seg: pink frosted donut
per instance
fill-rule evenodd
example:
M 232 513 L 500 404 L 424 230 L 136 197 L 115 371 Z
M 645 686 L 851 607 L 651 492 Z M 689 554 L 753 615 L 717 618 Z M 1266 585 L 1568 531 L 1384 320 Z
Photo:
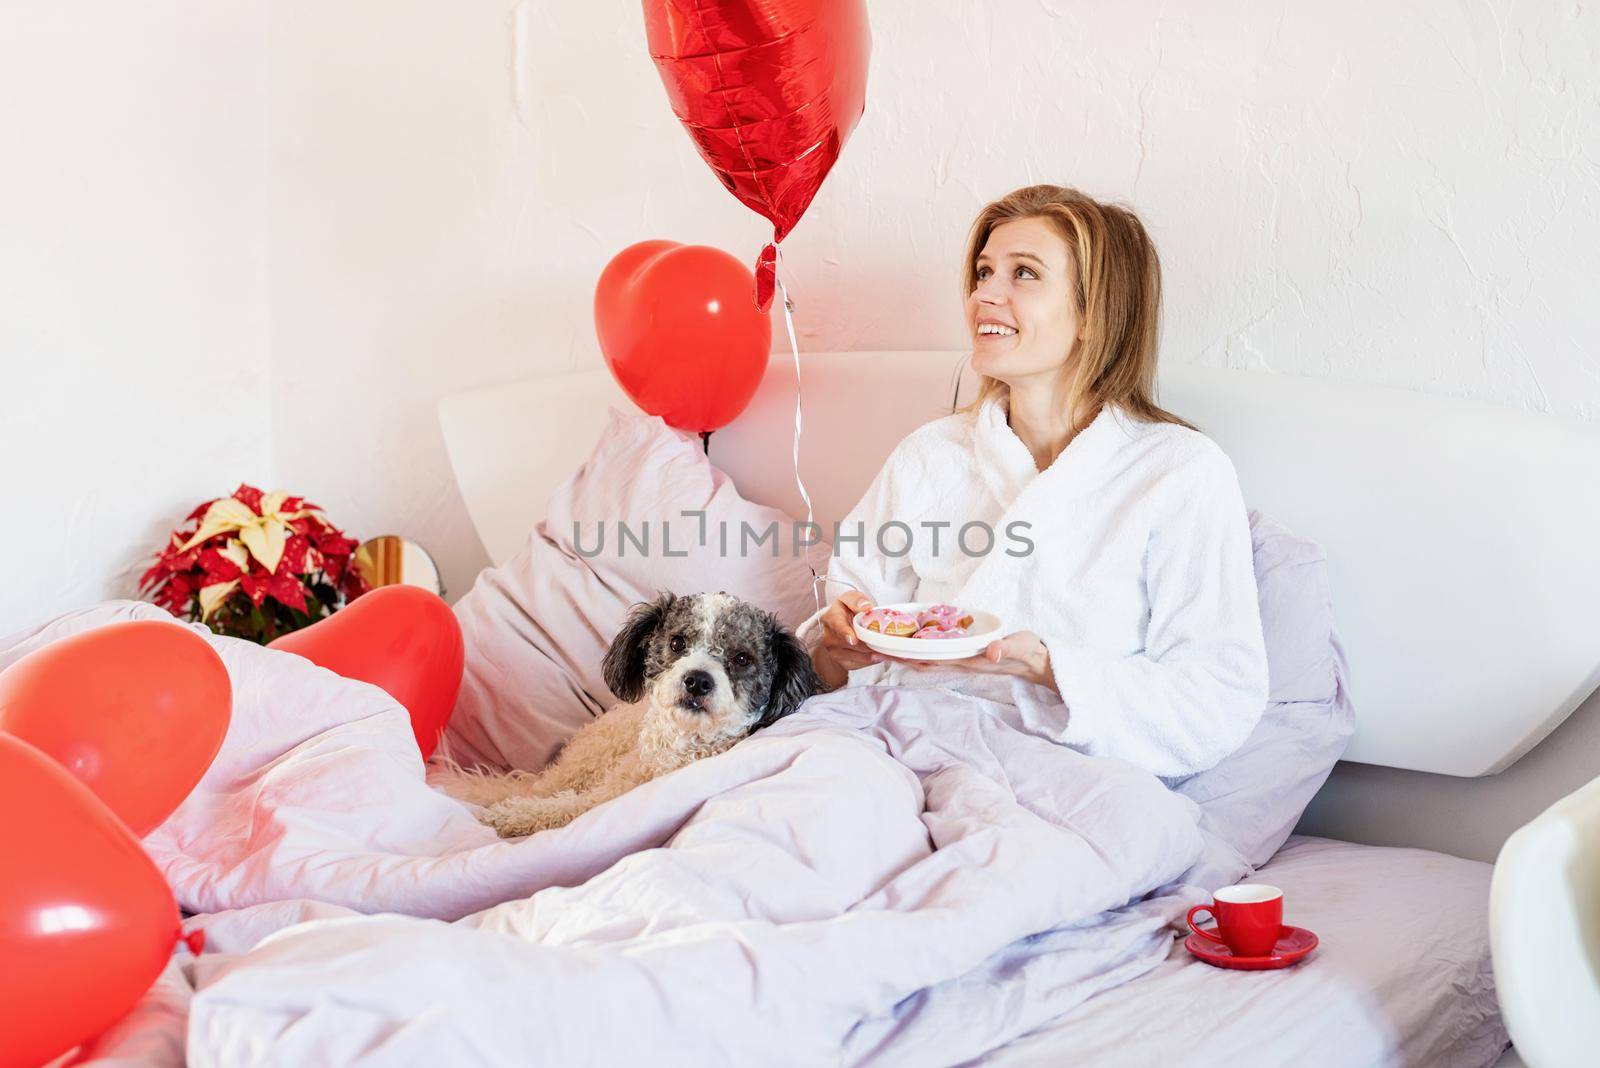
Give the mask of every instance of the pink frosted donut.
M 932 624 L 920 628 L 912 637 L 922 639 L 947 639 L 965 637 L 968 632 L 962 627 L 944 627 Z
M 972 615 L 953 605 L 939 604 L 920 610 L 917 615 L 917 621 L 920 627 L 934 625 L 947 629 L 954 627 L 966 628 L 972 625 L 973 621 Z
M 918 630 L 916 618 L 909 613 L 887 608 L 875 608 L 866 613 L 862 620 L 863 629 L 893 636 L 911 636 Z

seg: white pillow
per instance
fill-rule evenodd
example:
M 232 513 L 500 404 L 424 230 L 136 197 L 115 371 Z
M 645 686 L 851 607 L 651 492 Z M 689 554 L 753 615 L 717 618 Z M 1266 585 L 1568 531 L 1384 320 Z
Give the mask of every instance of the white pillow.
M 1201 829 L 1208 845 L 1201 859 L 1181 881 L 1210 889 L 1230 884 L 1271 858 L 1283 843 L 1345 749 L 1356 725 L 1348 688 L 1348 667 L 1333 625 L 1325 552 L 1318 543 L 1299 537 L 1257 511 L 1249 514 L 1259 603 L 1269 668 L 1269 702 L 1260 721 L 1242 746 L 1213 768 L 1172 783 L 1174 789 L 1196 801 L 1202 809 Z
M 454 608 L 464 631 L 466 655 L 462 688 L 440 752 L 464 765 L 536 770 L 547 764 L 568 737 L 616 702 L 600 674 L 601 659 L 632 604 L 653 598 L 662 590 L 685 594 L 722 590 L 772 612 L 792 628 L 815 611 L 811 572 L 795 545 L 793 520 L 781 511 L 753 504 L 741 497 L 730 479 L 709 462 L 697 437 L 668 427 L 659 417 L 613 410 L 590 458 L 551 496 L 545 516 L 521 551 L 504 565 L 486 569 Z M 830 547 L 821 542 L 811 549 L 813 562 L 824 571 Z

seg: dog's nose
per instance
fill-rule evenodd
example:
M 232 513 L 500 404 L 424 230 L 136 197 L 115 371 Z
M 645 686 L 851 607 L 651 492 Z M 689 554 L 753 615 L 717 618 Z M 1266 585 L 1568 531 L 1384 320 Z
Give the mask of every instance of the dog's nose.
M 687 672 L 683 678 L 683 685 L 686 692 L 695 697 L 702 697 L 710 693 L 715 688 L 715 681 L 707 671 L 697 669 Z

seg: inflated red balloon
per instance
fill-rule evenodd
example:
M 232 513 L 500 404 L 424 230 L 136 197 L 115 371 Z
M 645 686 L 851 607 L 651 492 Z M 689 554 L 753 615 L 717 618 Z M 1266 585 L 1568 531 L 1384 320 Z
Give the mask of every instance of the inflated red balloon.
M 43 752 L 14 737 L 0 734 L 0 1067 L 34 1068 L 93 1037 L 130 1011 L 162 971 L 180 934 L 178 908 L 164 878 L 119 818 L 81 782 Z
M 643 0 L 648 47 L 664 83 L 673 110 L 718 178 L 738 199 L 773 222 L 776 241 L 781 241 L 804 213 L 863 113 L 871 42 L 865 0 Z
M 770 320 L 750 303 L 752 276 L 747 268 L 729 253 L 710 247 L 655 240 L 630 245 L 610 261 L 597 282 L 594 305 L 597 335 L 608 366 L 621 387 L 642 410 L 662 417 L 670 426 L 697 433 L 717 430 L 732 421 L 751 401 L 765 371 L 771 343 Z
M 326 619 L 272 641 L 268 647 L 302 656 L 345 677 L 374 684 L 389 693 L 410 715 L 416 740 L 425 761 L 432 754 L 454 708 L 463 673 L 464 641 L 458 621 L 449 607 L 439 596 L 418 587 L 391 585 L 363 594 Z
M 161 824 L 192 791 L 219 752 L 230 722 L 232 699 L 228 671 L 206 639 L 182 626 L 151 619 L 106 625 L 68 637 L 31 652 L 0 673 L 0 729 L 38 747 L 85 783 L 140 838 Z
M 810 205 L 864 110 L 870 39 L 865 0 L 644 0 L 648 46 L 675 113 L 716 175 L 735 197 L 773 222 L 775 242 L 781 242 Z M 763 248 L 756 272 L 755 300 L 763 313 L 771 304 L 775 281 L 774 245 Z

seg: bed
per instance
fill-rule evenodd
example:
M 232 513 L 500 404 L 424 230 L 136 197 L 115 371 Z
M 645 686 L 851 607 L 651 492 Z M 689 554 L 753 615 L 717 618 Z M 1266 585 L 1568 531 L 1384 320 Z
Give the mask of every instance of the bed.
M 549 832 L 502 842 L 465 805 L 430 786 L 406 710 L 386 693 L 291 655 L 205 632 L 233 680 L 234 714 L 222 751 L 180 809 L 142 841 L 206 945 L 198 959 L 179 952 L 140 1005 L 78 1057 L 125 1064 L 450 1063 L 1142 1064 L 1515 1065 L 1511 1033 L 1536 1065 L 1584 1064 L 1600 1033 L 1600 781 L 1513 834 L 1495 867 L 1428 848 L 1361 845 L 1361 810 L 1338 838 L 1289 834 L 1336 756 L 1445 775 L 1489 775 L 1532 747 L 1594 687 L 1595 655 L 1585 630 L 1600 578 L 1583 541 L 1600 495 L 1582 460 L 1600 447 L 1598 428 L 1404 393 L 1192 368 L 1168 376 L 1162 400 L 1208 429 L 1234 457 L 1248 501 L 1318 539 L 1319 646 L 1336 645 L 1329 600 L 1356 671 L 1353 714 L 1342 673 L 1327 703 L 1271 699 L 1260 724 L 1292 749 L 1309 749 L 1304 707 L 1339 728 L 1287 807 L 1259 808 L 1251 754 L 1256 736 L 1214 769 L 1173 784 L 1116 760 L 1088 758 L 1015 718 L 1016 709 L 945 689 L 860 685 L 825 694 L 724 753 L 649 782 Z M 440 421 L 469 512 L 495 564 L 455 608 L 494 695 L 530 698 L 505 672 L 536 664 L 554 683 L 527 708 L 542 727 L 560 698 L 575 710 L 541 745 L 594 715 L 598 653 L 622 617 L 594 618 L 602 593 L 617 614 L 659 581 L 705 589 L 777 573 L 770 564 L 676 558 L 606 587 L 549 533 L 608 472 L 677 508 L 680 475 L 720 508 L 804 515 L 791 468 L 794 367 L 776 359 L 750 409 L 708 445 L 635 415 L 603 371 L 560 376 L 444 399 Z M 973 385 L 956 353 L 859 353 L 807 356 L 805 476 L 820 524 L 844 515 L 893 443 L 910 428 L 945 411 Z M 1175 938 L 1187 908 L 1242 877 L 1283 888 L 1287 921 L 1316 930 L 1322 945 L 1296 968 L 1271 973 L 1226 973 L 1192 959 Z M 31 650 L 94 626 L 170 616 L 150 604 L 111 601 L 0 639 L 0 670 Z M 470 640 L 474 611 L 520 567 L 531 591 L 568 614 L 488 613 L 509 637 L 498 660 Z M 450 728 L 484 726 L 464 689 Z M 1216 817 L 1238 802 L 1244 817 L 1225 835 Z M 1529 524 L 1556 532 L 1525 554 Z M 588 502 L 613 517 L 620 498 L 601 493 Z M 876 398 L 874 420 L 855 419 L 861 396 Z
M 1224 973 L 1192 957 L 1177 939 L 1164 965 L 1136 980 L 1100 994 L 1048 1025 L 973 1063 L 999 1068 L 1066 1064 L 1490 1065 L 1498 1063 L 1508 1044 L 1495 997 L 1486 912 L 1491 866 L 1424 850 L 1369 846 L 1296 835 L 1252 879 L 1282 887 L 1295 923 L 1317 932 L 1322 943 L 1305 964 L 1273 973 Z
M 1597 427 L 1398 390 L 1181 366 L 1163 376 L 1161 399 L 1217 439 L 1236 463 L 1246 500 L 1327 545 L 1337 622 L 1354 668 L 1358 722 L 1346 759 L 1455 776 L 1493 775 L 1533 747 L 1595 689 L 1600 673 L 1586 621 L 1600 597 L 1600 569 L 1571 565 L 1584 558 L 1588 527 L 1576 517 L 1600 513 L 1600 492 L 1581 459 L 1600 446 Z M 1318 931 L 1323 944 L 1304 965 L 1272 974 L 1224 973 L 1194 960 L 1176 939 L 1159 968 L 1094 996 L 973 1064 L 1015 1065 L 1068 1063 L 1517 1064 L 1495 996 L 1489 917 L 1491 866 L 1420 848 L 1387 848 L 1297 834 L 1252 878 L 1284 887 L 1290 920 Z M 584 458 L 606 406 L 632 407 L 604 371 L 587 371 L 445 398 L 439 413 L 453 467 L 473 522 L 492 560 L 508 559 L 540 516 L 536 505 Z M 825 526 L 848 511 L 887 452 L 907 431 L 970 397 L 976 384 L 958 352 L 813 353 L 802 358 L 805 433 L 800 462 L 816 520 Z M 789 357 L 775 357 L 757 397 L 737 422 L 711 436 L 706 451 L 747 497 L 797 516 L 807 512 L 789 466 L 796 380 Z M 850 416 L 863 395 L 875 398 L 871 421 Z M 1525 552 L 1529 527 L 1540 530 L 1545 553 Z M 1380 814 L 1352 812 L 1350 838 Z M 1043 983 L 1027 996 L 1048 1004 L 1052 991 Z

